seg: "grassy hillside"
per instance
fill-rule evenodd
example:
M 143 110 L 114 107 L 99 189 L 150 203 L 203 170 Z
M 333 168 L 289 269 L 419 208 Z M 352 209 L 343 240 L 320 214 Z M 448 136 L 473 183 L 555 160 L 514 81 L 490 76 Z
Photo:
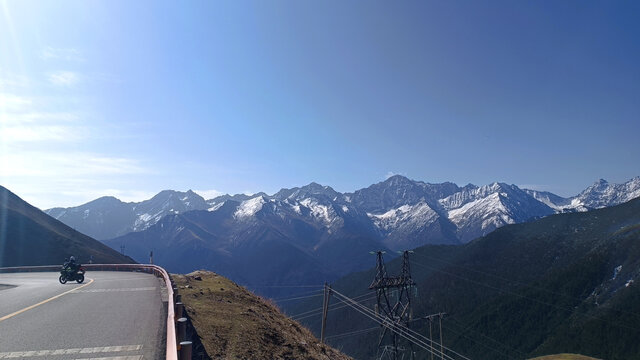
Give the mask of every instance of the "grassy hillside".
M 61 264 L 65 258 L 73 255 L 81 262 L 88 262 L 92 256 L 94 263 L 135 263 L 131 258 L 123 256 L 114 250 L 91 238 L 74 230 L 27 203 L 5 188 L 0 185 L 0 267 Z
M 418 296 L 413 299 L 414 329 L 422 334 L 428 334 L 428 323 L 419 317 L 438 312 L 447 312 L 443 324 L 444 344 L 474 359 L 525 359 L 549 354 L 576 353 L 607 359 L 640 358 L 640 285 L 637 281 L 640 276 L 640 198 L 615 207 L 584 213 L 554 215 L 531 223 L 507 226 L 463 246 L 427 246 L 416 249 L 411 262 L 413 276 L 418 284 Z M 359 359 L 372 359 L 376 353 L 377 331 L 372 331 L 358 336 L 332 339 L 332 344 Z M 328 335 L 341 334 L 372 327 L 373 323 L 345 308 L 332 311 L 328 321 Z M 352 297 L 364 295 L 371 292 L 367 289 L 374 275 L 373 270 L 344 277 L 333 286 Z M 308 302 L 291 312 L 295 315 L 321 306 L 317 302 Z M 304 319 L 315 331 L 320 327 L 318 314 Z M 398 260 L 388 263 L 388 274 L 398 273 Z M 363 302 L 373 308 L 373 302 L 365 295 Z
M 330 347 L 322 344 L 304 327 L 284 315 L 274 306 L 227 279 L 212 272 L 200 271 L 185 275 L 172 275 L 181 295 L 189 316 L 209 356 L 215 359 L 317 359 L 346 360 L 350 358 Z

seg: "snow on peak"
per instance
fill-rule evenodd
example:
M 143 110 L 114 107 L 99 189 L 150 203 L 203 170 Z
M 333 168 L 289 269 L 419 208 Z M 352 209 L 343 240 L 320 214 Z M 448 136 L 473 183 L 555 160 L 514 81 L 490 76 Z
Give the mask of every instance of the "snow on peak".
M 257 197 L 243 201 L 238 208 L 234 214 L 234 217 L 238 219 L 246 218 L 254 216 L 257 212 L 261 210 L 266 201 L 262 195 Z
M 314 198 L 306 198 L 299 202 L 299 204 L 309 209 L 312 217 L 317 219 L 321 221 L 324 225 L 329 226 L 337 220 L 339 219 L 333 208 L 329 206 L 321 204 Z
M 470 188 L 453 194 L 443 199 L 439 199 L 439 203 L 447 210 L 452 210 L 461 208 L 467 204 L 475 202 L 482 199 L 497 195 L 500 195 L 504 197 L 508 197 L 508 192 L 512 190 L 511 187 L 505 184 L 495 182 L 495 183 L 474 188 Z M 471 207 L 466 207 L 467 209 Z
M 599 208 L 616 205 L 640 197 L 640 178 L 636 177 L 622 184 L 613 184 L 601 179 L 586 189 L 577 196 L 572 199 L 574 200 L 578 200 L 581 205 L 588 208 Z
M 477 218 L 482 219 L 481 229 L 484 230 L 493 226 L 501 226 L 507 224 L 511 224 L 515 222 L 509 215 L 509 212 L 500 199 L 500 193 L 493 193 L 488 196 L 471 201 L 458 208 L 453 209 L 448 211 L 448 217 L 452 222 L 458 226 L 466 222 L 471 218 Z
M 218 203 L 214 203 L 207 209 L 210 213 L 211 212 L 218 210 L 221 206 L 222 207 L 225 202 L 223 201 Z
M 154 214 L 145 213 L 141 214 L 137 214 L 137 217 L 134 223 L 133 228 L 134 231 L 140 231 L 144 230 L 157 223 L 165 214 L 161 211 Z
M 422 225 L 423 226 L 437 220 L 438 214 L 424 202 L 413 205 L 403 205 L 397 208 L 388 211 L 382 214 L 374 214 L 368 213 L 367 215 L 373 220 L 375 225 L 380 229 L 387 231 L 391 231 L 406 224 L 410 224 L 418 226 Z

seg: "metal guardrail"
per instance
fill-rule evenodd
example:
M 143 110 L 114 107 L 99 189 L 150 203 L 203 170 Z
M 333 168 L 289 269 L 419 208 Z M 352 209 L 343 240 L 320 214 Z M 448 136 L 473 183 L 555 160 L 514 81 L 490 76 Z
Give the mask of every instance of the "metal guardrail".
M 178 319 L 175 318 L 175 304 L 173 286 L 171 279 L 165 269 L 156 265 L 132 264 L 85 264 L 81 265 L 87 270 L 100 271 L 137 271 L 149 273 L 162 278 L 165 282 L 168 294 L 167 332 L 166 355 L 166 360 L 178 360 L 178 350 L 176 340 L 176 327 L 175 323 Z M 35 266 L 13 267 L 6 267 L 0 268 L 0 273 L 23 272 L 36 272 L 59 271 L 62 267 L 59 265 L 52 265 L 50 266 Z

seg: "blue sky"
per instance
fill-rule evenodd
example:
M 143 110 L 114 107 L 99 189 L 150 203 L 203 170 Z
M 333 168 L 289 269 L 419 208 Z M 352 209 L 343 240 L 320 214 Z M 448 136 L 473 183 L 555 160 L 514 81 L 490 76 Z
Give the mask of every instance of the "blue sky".
M 218 193 L 269 192 L 314 181 L 350 192 L 398 173 L 422 181 L 484 184 L 500 181 L 553 192 L 565 196 L 574 195 L 599 178 L 620 183 L 640 174 L 640 20 L 640 4 L 632 1 L 487 1 L 254 1 L 8 1 L 0 0 L 0 183 L 40 208 L 77 205 L 106 194 L 129 201 L 146 199 L 162 189 L 197 190 L 209 197 Z

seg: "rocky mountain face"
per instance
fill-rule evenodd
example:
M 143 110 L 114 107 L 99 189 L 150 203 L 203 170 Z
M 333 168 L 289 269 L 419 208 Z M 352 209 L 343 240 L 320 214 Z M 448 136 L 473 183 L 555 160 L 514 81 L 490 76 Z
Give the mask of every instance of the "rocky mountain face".
M 0 185 L 0 267 L 62 264 L 63 260 L 73 255 L 81 262 L 87 262 L 92 258 L 94 263 L 133 263 L 132 259 L 124 256 L 100 242 L 74 230 L 61 222 L 54 219 L 26 202 L 5 188 Z
M 165 216 L 171 214 L 175 214 L 193 210 L 207 209 L 208 205 L 204 199 L 193 191 L 182 192 L 166 190 L 159 193 L 152 198 L 138 203 L 125 203 L 113 197 L 103 197 L 77 207 L 65 208 L 53 208 L 44 211 L 49 215 L 83 233 L 100 240 L 112 238 L 132 232 L 145 230 Z

